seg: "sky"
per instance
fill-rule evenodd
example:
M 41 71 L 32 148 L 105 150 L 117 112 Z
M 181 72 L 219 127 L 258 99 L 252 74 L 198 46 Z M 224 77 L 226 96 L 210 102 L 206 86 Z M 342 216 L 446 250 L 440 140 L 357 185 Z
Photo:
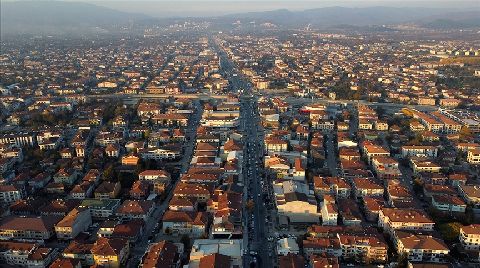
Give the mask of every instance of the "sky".
M 109 0 L 59 0 L 62 1 L 71 1 L 92 3 L 98 5 L 122 11 L 146 14 L 155 17 L 215 16 L 256 11 L 266 11 L 278 9 L 301 10 L 323 7 L 337 6 L 350 7 L 383 6 L 408 7 L 417 7 L 460 8 L 473 7 L 480 8 L 480 1 L 464 1 L 446 0 L 424 1 L 406 0 L 402 1 L 394 0 L 342 0 L 338 1 L 326 0 L 264 0 L 260 1 L 250 0 L 211 0 L 207 1 L 201 0 L 133 0 L 129 1 Z M 0 0 L 1 1 L 19 1 L 17 0 Z

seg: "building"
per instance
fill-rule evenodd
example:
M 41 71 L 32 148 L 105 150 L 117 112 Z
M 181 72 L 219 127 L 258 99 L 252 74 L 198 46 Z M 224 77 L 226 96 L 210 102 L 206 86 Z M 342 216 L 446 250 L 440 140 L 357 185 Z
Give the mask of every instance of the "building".
M 5 240 L 16 239 L 39 240 L 46 240 L 52 237 L 54 233 L 54 227 L 56 223 L 60 221 L 61 218 L 57 216 L 44 216 L 36 217 L 14 216 L 9 216 L 0 221 L 0 239 Z
M 363 152 L 364 154 L 367 158 L 369 165 L 374 157 L 382 156 L 386 157 L 390 156 L 390 152 L 385 149 L 382 147 L 376 144 L 370 143 L 364 143 L 362 149 L 363 147 Z
M 110 268 L 115 268 L 124 267 L 125 264 L 130 252 L 129 242 L 127 240 L 119 238 L 108 238 L 100 237 L 94 244 L 91 250 L 95 264 L 101 267 Z
M 181 260 L 183 253 L 183 244 L 175 244 L 171 242 L 163 240 L 157 243 L 150 244 L 146 252 L 143 256 L 139 267 L 144 268 L 155 268 L 159 267 L 172 268 L 179 268 L 181 264 Z
M 480 148 L 476 148 L 474 149 L 468 150 L 467 155 L 467 162 L 471 164 L 480 164 Z
M 322 221 L 322 225 L 334 225 L 334 226 L 338 224 L 338 209 L 335 203 L 327 201 L 326 202 L 325 197 L 323 203 L 322 201 L 321 211 Z
M 285 256 L 289 254 L 298 254 L 299 252 L 299 247 L 295 239 L 291 238 L 282 238 L 277 241 L 277 254 Z
M 463 226 L 460 228 L 459 239 L 462 246 L 465 250 L 470 251 L 480 251 L 480 224 L 474 224 L 467 226 Z
M 460 195 L 464 200 L 467 204 L 471 204 L 476 208 L 480 208 L 480 186 L 474 185 L 460 185 L 458 188 Z
M 171 177 L 169 173 L 163 170 L 145 170 L 139 174 L 139 180 L 147 182 L 153 186 L 153 191 L 158 194 L 160 194 L 164 192 L 166 188 L 170 185 L 171 179 Z
M 23 186 L 11 185 L 0 185 L 0 203 L 8 205 L 13 203 L 21 199 L 25 196 L 25 192 Z
M 365 196 L 382 196 L 384 192 L 384 187 L 381 185 L 376 183 L 369 179 L 359 178 L 354 178 L 353 180 L 353 184 L 354 194 L 357 199 L 359 199 Z
M 288 180 L 274 184 L 275 202 L 277 209 L 279 215 L 283 215 L 288 217 L 291 223 L 318 223 L 320 218 L 321 213 L 319 213 L 317 203 L 313 191 L 310 190 L 308 184 L 298 181 Z
M 92 222 L 90 211 L 86 208 L 75 208 L 69 212 L 62 220 L 55 225 L 55 231 L 58 239 L 64 240 L 73 239 L 81 232 L 86 231 Z
M 163 221 L 163 225 L 162 229 L 164 234 L 178 235 L 182 235 L 186 234 L 196 238 L 202 237 L 206 233 L 208 223 L 208 219 L 206 213 L 202 212 L 171 211 L 166 211 L 163 216 L 162 221 Z
M 192 249 L 190 255 L 190 261 L 188 266 L 189 268 L 204 267 L 215 267 L 217 266 L 212 265 L 212 259 L 214 260 L 216 256 L 225 256 L 229 258 L 221 257 L 224 264 L 217 267 L 226 267 L 224 268 L 236 267 L 242 267 L 242 258 L 244 250 L 243 244 L 243 240 L 221 239 L 196 239 L 193 243 Z M 215 257 L 210 257 L 213 255 Z
M 58 254 L 58 250 L 38 245 L 34 243 L 20 242 L 4 241 L 0 241 L 0 263 L 6 264 L 10 266 L 17 267 L 48 267 L 53 261 Z
M 411 146 L 402 146 L 402 157 L 406 158 L 409 157 L 428 157 L 433 158 L 437 157 L 438 149 L 436 146 L 425 146 L 427 145 L 417 146 L 413 145 Z
M 395 230 L 421 231 L 428 232 L 434 231 L 433 230 L 435 223 L 430 219 L 424 211 L 416 209 L 385 208 L 383 208 L 379 213 L 378 226 L 388 233 L 393 234 Z
M 314 190 L 317 197 L 322 198 L 324 195 L 329 194 L 333 195 L 337 198 L 349 198 L 351 194 L 351 186 L 343 178 L 337 177 L 322 177 L 314 176 Z
M 394 238 L 395 242 L 394 243 L 398 253 L 401 254 L 407 254 L 409 260 L 415 262 L 434 262 L 432 263 L 446 262 L 449 255 L 449 248 L 441 239 L 428 235 L 417 234 L 399 231 L 396 231 Z
M 381 235 L 359 235 L 341 234 L 337 234 L 342 252 L 342 259 L 362 263 L 385 263 L 387 260 L 387 254 L 388 246 Z
M 113 215 L 116 210 L 120 204 L 120 199 L 85 199 L 80 203 L 79 207 L 83 207 L 88 208 L 90 212 L 93 219 L 105 219 Z
M 288 254 L 279 256 L 278 260 L 279 266 L 279 268 L 304 268 L 306 265 L 305 257 L 301 255 L 297 254 L 290 253 Z
M 145 200 L 125 200 L 121 206 L 117 209 L 116 214 L 123 219 L 142 219 L 146 222 L 153 212 L 155 208 L 155 204 L 153 201 Z
M 440 211 L 442 211 L 450 213 L 465 213 L 465 212 L 467 205 L 462 199 L 458 197 L 453 195 L 433 195 L 431 199 L 432 204 L 434 208 Z

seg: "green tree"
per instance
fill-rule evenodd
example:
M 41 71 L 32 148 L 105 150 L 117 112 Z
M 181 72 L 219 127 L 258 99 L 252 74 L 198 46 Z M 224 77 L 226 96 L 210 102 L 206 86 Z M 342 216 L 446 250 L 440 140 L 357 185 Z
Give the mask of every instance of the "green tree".
M 397 259 L 397 264 L 396 268 L 404 268 L 408 267 L 408 255 L 407 253 L 403 253 L 399 255 Z
M 123 189 L 124 188 L 131 188 L 136 179 L 136 177 L 132 174 L 130 173 L 120 172 L 118 176 L 118 180 L 121 184 Z
M 185 248 L 190 248 L 191 244 L 191 240 L 189 236 L 185 234 L 186 235 L 184 235 L 181 237 L 180 242 L 184 244 Z
M 114 170 L 113 165 L 110 165 L 104 170 L 103 175 L 103 179 L 107 181 L 114 181 L 116 176 L 114 175 L 116 175 Z
M 453 242 L 457 240 L 460 232 L 460 229 L 463 225 L 459 222 L 452 222 L 448 223 L 445 223 L 438 226 L 439 231 L 446 243 L 447 242 Z
M 250 200 L 247 201 L 246 206 L 246 207 L 249 212 L 253 211 L 253 209 L 255 205 L 254 201 L 250 199 Z

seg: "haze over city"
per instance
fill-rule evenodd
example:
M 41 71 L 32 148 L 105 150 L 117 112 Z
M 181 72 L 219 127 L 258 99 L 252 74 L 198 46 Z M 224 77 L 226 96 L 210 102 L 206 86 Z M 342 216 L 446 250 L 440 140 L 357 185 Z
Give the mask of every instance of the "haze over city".
M 0 1 L 0 215 L 0 267 L 81 267 L 286 268 L 320 268 L 368 267 L 386 268 L 449 268 L 480 267 L 480 7 L 478 1 L 154 1 Z

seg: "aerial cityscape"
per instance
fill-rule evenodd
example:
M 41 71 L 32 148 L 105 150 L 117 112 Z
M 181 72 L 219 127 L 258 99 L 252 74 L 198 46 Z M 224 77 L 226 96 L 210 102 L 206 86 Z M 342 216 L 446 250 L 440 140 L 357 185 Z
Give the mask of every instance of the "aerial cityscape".
M 341 267 L 416 268 L 480 267 L 480 4 L 473 2 L 440 1 L 438 7 L 381 5 L 363 6 L 314 6 L 322 1 L 304 1 L 296 10 L 293 1 L 266 1 L 261 7 L 237 5 L 222 10 L 223 0 L 208 2 L 212 9 L 195 2 L 180 2 L 148 1 L 139 2 L 1 1 L 0 81 L 0 267 L 80 268 L 84 267 L 205 268 L 337 268 Z M 169 7 L 156 17 L 154 8 Z

